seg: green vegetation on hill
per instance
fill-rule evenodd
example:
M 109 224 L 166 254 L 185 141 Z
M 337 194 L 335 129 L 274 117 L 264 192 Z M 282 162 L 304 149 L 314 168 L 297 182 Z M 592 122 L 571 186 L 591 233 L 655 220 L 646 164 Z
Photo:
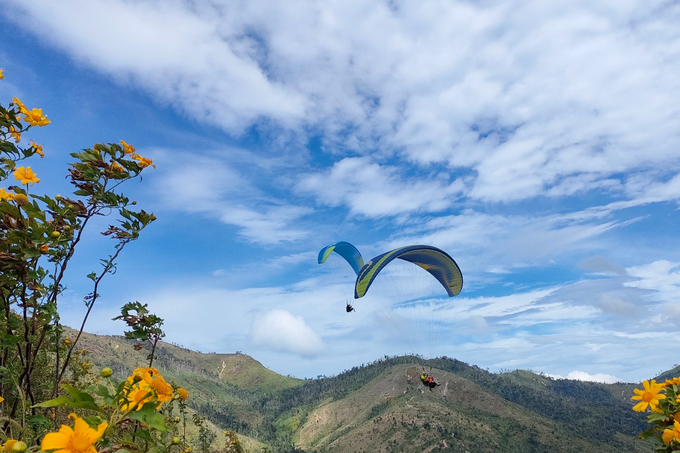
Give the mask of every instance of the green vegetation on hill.
M 588 452 L 651 451 L 652 446 L 634 437 L 646 428 L 645 416 L 631 410 L 632 384 L 603 384 L 554 379 L 526 371 L 495 374 L 447 357 L 430 360 L 412 356 L 384 358 L 370 364 L 354 367 L 336 376 L 321 379 L 303 380 L 278 375 L 248 356 L 241 354 L 203 354 L 161 342 L 154 363 L 168 379 L 177 381 L 190 390 L 190 406 L 222 429 L 232 429 L 265 443 L 271 451 L 390 452 L 461 452 L 465 451 L 550 452 Z M 82 345 L 93 352 L 93 360 L 98 365 L 111 367 L 121 377 L 144 362 L 148 352 L 134 350 L 124 338 L 86 335 Z M 431 392 L 417 378 L 422 370 L 430 371 L 441 384 Z

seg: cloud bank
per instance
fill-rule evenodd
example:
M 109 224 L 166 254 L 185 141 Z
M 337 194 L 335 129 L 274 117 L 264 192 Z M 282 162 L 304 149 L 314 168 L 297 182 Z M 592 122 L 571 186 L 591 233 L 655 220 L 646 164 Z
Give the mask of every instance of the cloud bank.
M 322 338 L 306 324 L 304 318 L 300 316 L 295 316 L 284 310 L 273 310 L 257 316 L 251 330 L 251 337 L 254 344 L 260 346 L 265 346 L 281 352 L 288 352 L 307 357 L 313 357 L 319 355 L 324 349 Z

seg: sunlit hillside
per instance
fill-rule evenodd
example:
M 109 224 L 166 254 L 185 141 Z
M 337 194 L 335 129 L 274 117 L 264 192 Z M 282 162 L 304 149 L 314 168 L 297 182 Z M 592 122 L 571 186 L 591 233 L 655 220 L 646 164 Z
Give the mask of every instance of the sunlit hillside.
M 497 375 L 449 358 L 426 360 L 411 356 L 388 358 L 325 379 L 301 380 L 276 374 L 245 354 L 205 354 L 160 342 L 154 364 L 164 375 L 189 389 L 191 406 L 221 429 L 234 429 L 241 435 L 260 442 L 245 444 L 254 452 L 266 446 L 274 451 L 386 452 L 456 452 L 460 451 L 553 452 L 588 452 L 651 451 L 650 445 L 635 438 L 645 427 L 644 416 L 631 410 L 632 384 L 604 384 L 555 379 L 521 370 Z M 112 367 L 118 376 L 125 376 L 136 366 L 145 362 L 149 350 L 134 351 L 131 343 L 120 337 L 85 334 L 82 340 L 96 365 Z M 431 373 L 440 385 L 432 390 L 423 386 L 418 377 L 423 370 Z

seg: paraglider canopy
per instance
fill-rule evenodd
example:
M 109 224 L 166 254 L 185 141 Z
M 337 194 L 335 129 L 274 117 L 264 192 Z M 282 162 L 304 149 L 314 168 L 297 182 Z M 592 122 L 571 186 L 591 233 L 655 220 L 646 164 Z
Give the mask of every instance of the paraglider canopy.
M 463 281 L 462 274 L 456 262 L 445 252 L 433 246 L 421 245 L 412 245 L 395 249 L 377 256 L 366 263 L 358 272 L 354 297 L 358 299 L 364 296 L 381 270 L 396 258 L 413 263 L 424 269 L 437 279 L 447 292 L 450 297 L 458 295 L 462 289 Z
M 318 263 L 321 264 L 325 262 L 332 252 L 335 252 L 345 259 L 357 275 L 364 265 L 364 261 L 358 249 L 348 242 L 341 241 L 327 246 L 321 249 L 318 255 Z

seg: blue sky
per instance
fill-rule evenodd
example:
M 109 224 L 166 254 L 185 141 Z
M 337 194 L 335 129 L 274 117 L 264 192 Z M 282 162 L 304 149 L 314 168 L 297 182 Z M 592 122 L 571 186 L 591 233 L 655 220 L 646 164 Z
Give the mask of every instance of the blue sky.
M 676 364 L 672 346 L 680 338 L 680 252 L 677 246 L 680 190 L 680 6 L 664 1 L 488 2 L 460 1 L 234 1 L 73 0 L 0 0 L 0 65 L 6 73 L 0 91 L 5 106 L 14 95 L 30 107 L 42 107 L 53 124 L 30 134 L 45 147 L 46 158 L 31 164 L 42 180 L 35 191 L 66 194 L 65 170 L 70 153 L 100 142 L 126 141 L 158 165 L 124 190 L 160 219 L 121 257 L 118 273 L 107 280 L 87 331 L 120 334 L 122 326 L 110 320 L 124 302 L 137 299 L 166 320 L 167 340 L 203 351 L 248 353 L 276 372 L 302 377 L 333 374 L 384 355 L 412 352 L 453 357 L 492 370 L 524 368 L 559 376 L 638 381 Z M 337 240 L 351 241 L 369 258 L 397 246 L 420 243 L 441 247 L 456 259 L 466 277 L 463 292 L 454 299 L 435 298 L 419 304 L 396 304 L 386 293 L 410 291 L 430 283 L 417 273 L 386 281 L 385 292 L 355 303 L 357 313 L 344 313 L 350 270 L 341 263 L 315 264 L 318 249 Z M 110 249 L 106 240 L 93 233 L 82 245 L 61 304 L 64 322 L 75 325 L 84 313 L 82 299 L 90 290 L 84 277 Z

